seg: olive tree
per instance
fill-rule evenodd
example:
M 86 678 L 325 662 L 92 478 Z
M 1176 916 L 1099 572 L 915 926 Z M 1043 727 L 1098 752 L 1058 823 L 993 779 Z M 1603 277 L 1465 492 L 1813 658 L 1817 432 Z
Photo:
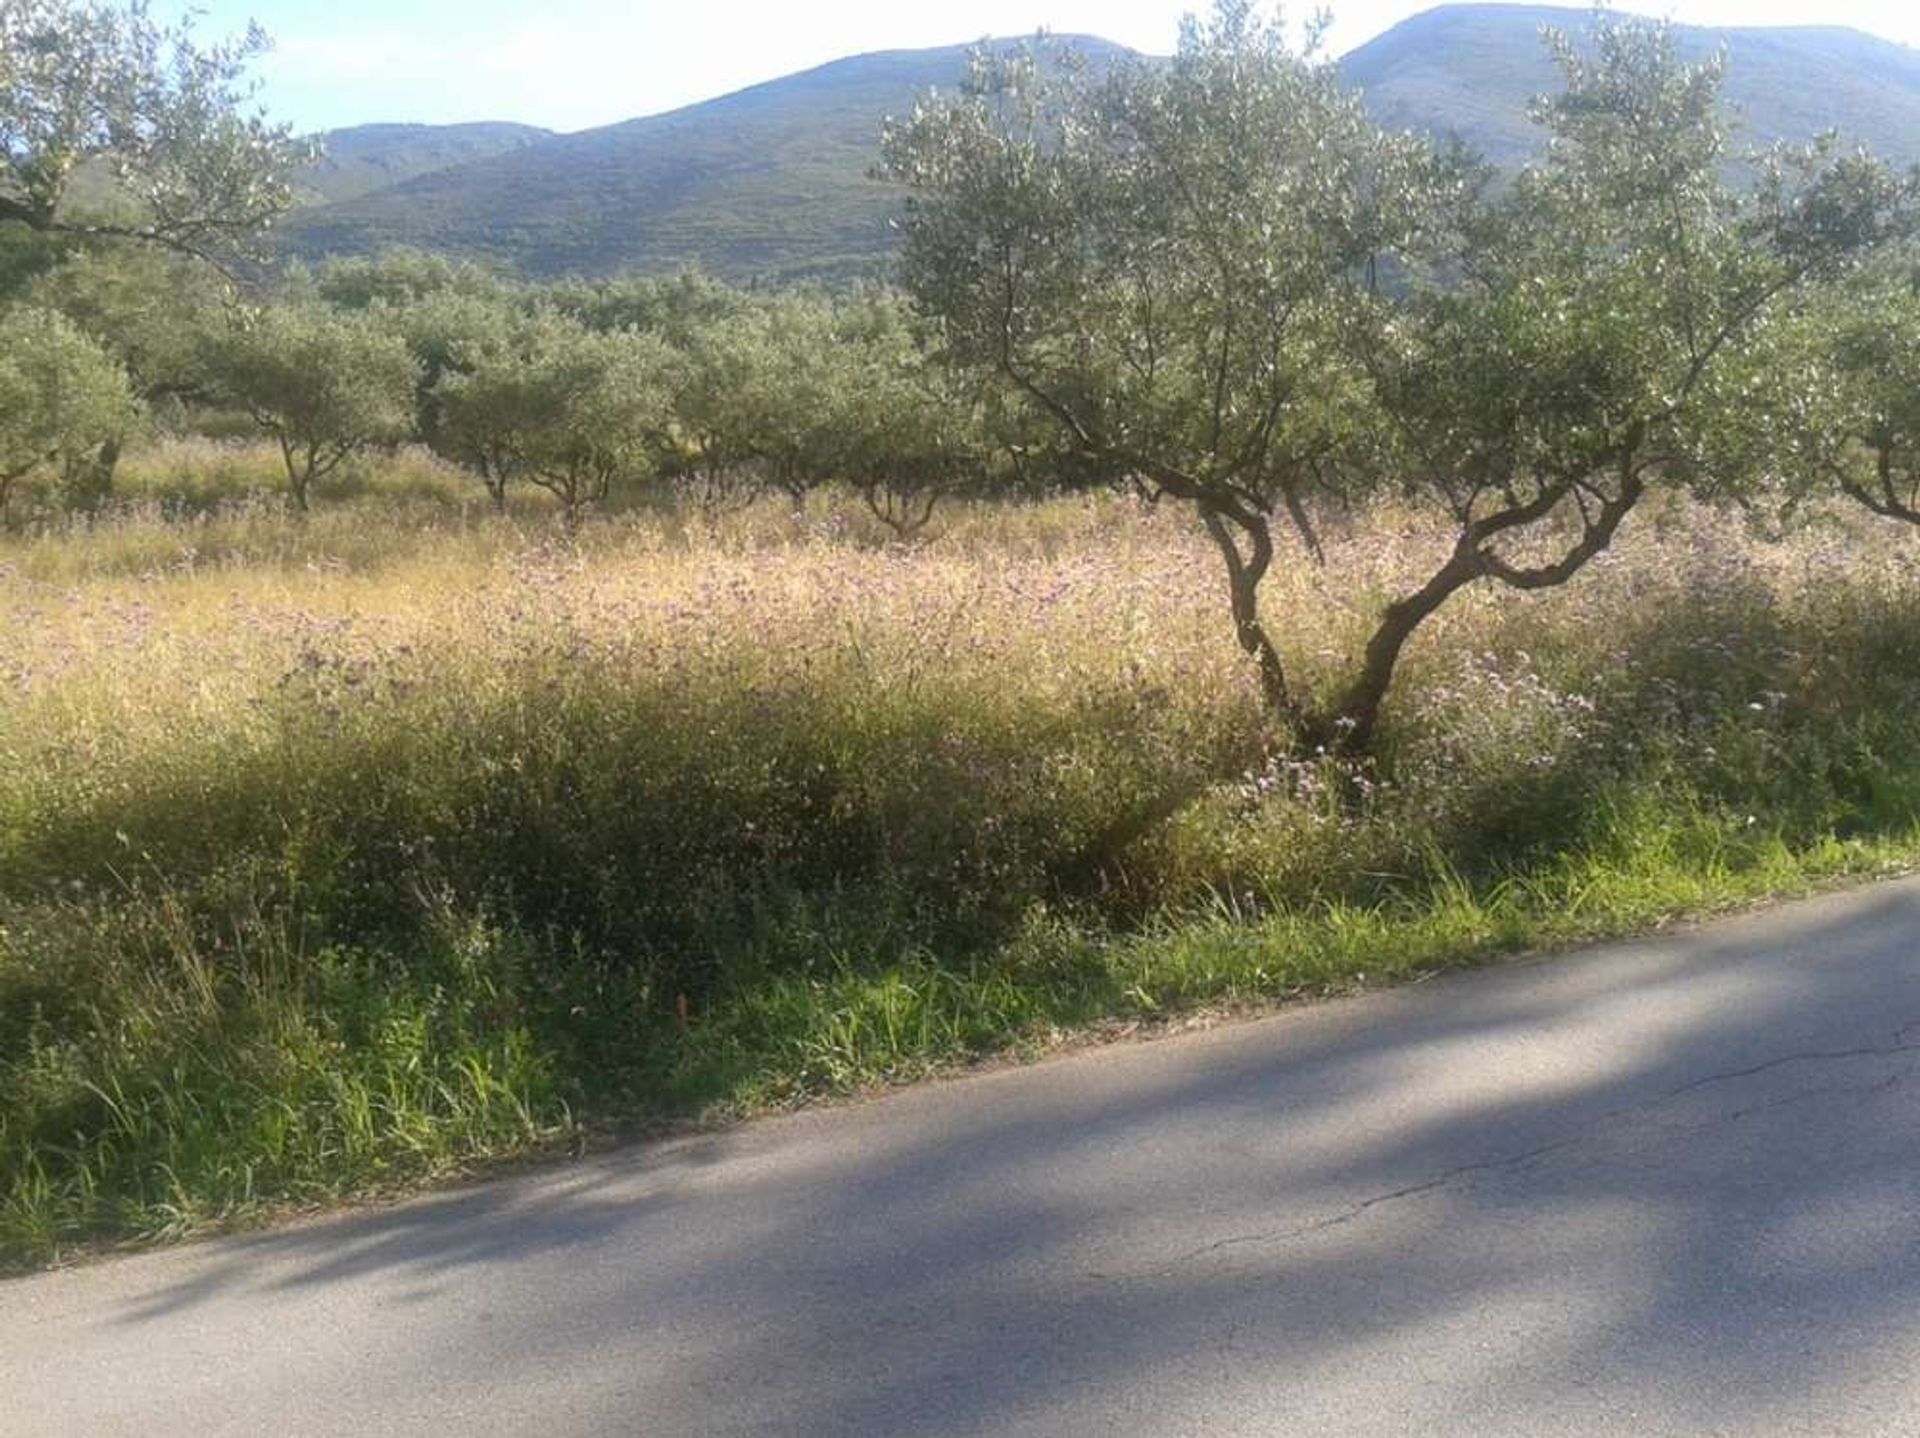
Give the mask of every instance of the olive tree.
M 695 336 L 725 324 L 750 308 L 751 296 L 692 267 L 671 276 L 630 276 L 592 281 L 575 279 L 552 282 L 540 288 L 540 297 L 560 313 L 595 331 L 606 332 L 636 330 L 659 335 L 676 347 L 686 347 Z
M 1683 64 L 1667 26 L 1643 22 L 1601 22 L 1584 45 L 1550 35 L 1565 87 L 1535 107 L 1550 140 L 1545 160 L 1496 193 L 1472 191 L 1450 221 L 1389 256 L 1420 278 L 1396 292 L 1351 290 L 1351 334 L 1387 428 L 1383 454 L 1404 485 L 1446 517 L 1452 542 L 1437 569 L 1384 607 L 1354 679 L 1331 710 L 1343 743 L 1370 744 L 1401 653 L 1420 625 L 1462 589 L 1481 582 L 1527 591 L 1565 584 L 1608 545 L 1649 491 L 1664 484 L 1725 493 L 1765 480 L 1764 465 L 1741 474 L 1717 439 L 1739 397 L 1727 384 L 1773 320 L 1801 295 L 1880 248 L 1909 221 L 1910 194 L 1867 156 L 1833 156 L 1827 143 L 1765 157 L 1750 188 L 1730 187 L 1719 99 L 1723 59 Z
M 566 324 L 549 311 L 518 315 L 466 296 L 442 296 L 405 310 L 402 324 L 417 359 L 422 362 L 425 388 L 419 405 L 423 438 L 433 452 L 480 477 L 496 513 L 505 513 L 511 483 L 520 476 L 525 439 L 543 420 L 538 410 L 549 398 L 537 379 L 545 355 L 563 341 L 556 332 Z
M 1222 554 L 1239 643 L 1257 662 L 1268 703 L 1301 741 L 1354 751 L 1370 748 L 1403 648 L 1422 624 L 1463 588 L 1482 581 L 1528 590 L 1564 583 L 1605 547 L 1651 484 L 1694 477 L 1717 375 L 1774 306 L 1888 239 L 1907 198 L 1885 171 L 1862 156 L 1776 155 L 1750 193 L 1729 189 L 1718 103 L 1721 63 L 1682 64 L 1664 26 L 1603 20 L 1585 47 L 1554 39 L 1565 88 L 1536 108 L 1550 141 L 1545 160 L 1498 188 L 1472 159 L 1378 132 L 1329 68 L 1295 52 L 1241 0 L 1223 0 L 1206 24 L 1189 21 L 1170 64 L 1124 66 L 1099 84 L 1058 80 L 1029 60 L 980 61 L 967 91 L 926 104 L 886 135 L 887 171 L 912 188 L 904 220 L 906 287 L 943 327 L 950 352 L 1051 416 L 1081 455 L 1192 504 Z M 1259 585 L 1275 561 L 1273 517 L 1283 515 L 1311 555 L 1315 496 L 1355 497 L 1394 488 L 1446 520 L 1454 538 L 1442 566 L 1379 613 L 1352 681 L 1318 703 L 1295 691 L 1259 606 Z
M 225 301 L 212 270 L 190 259 L 158 248 L 120 242 L 76 249 L 27 287 L 28 302 L 61 312 L 116 359 L 144 408 L 151 409 L 207 397 L 203 337 L 209 325 L 218 323 Z M 96 449 L 69 457 L 65 481 L 69 502 L 92 506 L 111 494 L 124 436 L 117 432 L 104 436 Z
M 521 477 L 554 495 L 568 530 L 576 530 L 592 508 L 604 504 L 616 483 L 653 474 L 672 422 L 671 353 L 657 337 L 628 332 L 597 333 L 552 312 L 540 312 L 517 324 L 504 343 L 477 347 L 461 355 L 439 384 L 440 446 L 480 471 L 500 496 L 509 478 Z
M 1054 423 L 1084 465 L 1190 502 L 1222 557 L 1238 642 L 1257 664 L 1268 704 L 1298 726 L 1308 718 L 1259 607 L 1260 585 L 1276 560 L 1275 521 L 1293 530 L 1303 557 L 1318 547 L 1308 500 L 1367 413 L 1363 379 L 1339 345 L 1342 279 L 1417 224 L 1439 172 L 1417 144 L 1376 130 L 1330 65 L 1291 50 L 1281 29 L 1232 0 L 1203 22 L 1188 19 L 1172 61 L 1123 63 L 1101 78 L 1032 52 L 977 55 L 965 89 L 924 102 L 883 136 L 884 173 L 909 187 L 903 219 L 902 282 L 923 311 L 940 322 L 951 359 L 1007 388 Z
M 976 419 L 964 379 L 931 359 L 925 329 L 895 291 L 863 287 L 837 296 L 810 288 L 744 296 L 731 312 L 686 330 L 674 351 L 675 406 L 667 458 L 680 466 L 680 476 L 697 478 L 707 499 L 751 499 L 771 488 L 797 499 L 817 485 L 838 481 L 852 486 L 879 520 L 907 539 L 924 527 L 941 495 L 953 492 L 982 464 Z
M 1847 284 L 1829 286 L 1795 316 L 1755 369 L 1751 389 L 1761 400 L 1741 437 L 1781 463 L 1796 496 L 1838 492 L 1881 516 L 1920 526 L 1920 267 L 1886 265 Z
M 833 306 L 825 296 L 807 289 L 741 297 L 724 311 L 672 325 L 675 413 L 671 445 L 664 456 L 675 478 L 694 485 L 704 502 L 750 501 L 770 487 L 796 498 L 824 477 L 823 439 L 831 433 L 829 410 L 838 372 L 844 368 L 833 344 Z
M 41 235 L 131 238 L 201 255 L 229 253 L 257 235 L 291 204 L 290 176 L 311 157 L 311 149 L 246 109 L 252 91 L 243 77 L 267 42 L 256 26 L 237 41 L 197 47 L 187 30 L 155 22 L 144 0 L 0 0 L 0 222 L 14 221 Z M 91 171 L 111 178 L 114 201 L 129 208 L 124 220 L 77 215 L 75 180 Z
M 751 299 L 726 321 L 705 326 L 682 356 L 682 383 L 677 410 L 682 423 L 702 432 L 708 452 L 723 455 L 733 472 L 751 489 L 775 488 L 797 499 L 813 487 L 840 478 L 871 494 L 916 422 L 948 429 L 951 418 L 930 403 L 914 404 L 909 382 L 920 357 L 907 316 L 893 297 L 873 290 L 835 296 L 812 290 L 791 290 Z
M 842 302 L 833 353 L 842 361 L 827 412 L 835 473 L 859 494 L 871 513 L 903 542 L 918 538 L 942 499 L 977 486 L 990 466 L 989 429 L 977 382 L 938 361 L 927 336 L 895 294 L 871 291 Z
M 294 509 L 306 513 L 313 488 L 349 458 L 372 447 L 396 443 L 408 434 L 412 422 L 415 369 L 404 339 L 374 316 L 339 312 L 315 305 L 284 305 L 241 315 L 207 341 L 202 359 L 214 394 L 246 413 L 280 447 Z
M 514 288 L 509 282 L 475 262 L 398 245 L 370 257 L 330 258 L 306 279 L 316 297 L 338 308 L 364 310 L 380 305 L 401 308 L 436 299 L 455 296 L 506 303 Z
M 100 347 L 60 314 L 45 309 L 21 307 L 0 313 L 7 341 L 0 349 L 0 516 L 6 515 L 17 483 L 37 472 L 59 474 L 68 462 L 123 434 L 136 418 L 137 406 L 124 370 Z
M 475 446 L 468 428 L 447 426 L 445 409 L 449 376 L 470 373 L 475 366 L 508 350 L 523 315 L 505 290 L 494 293 L 448 289 L 390 303 L 376 298 L 368 312 L 403 337 L 415 365 L 414 431 L 433 453 L 479 475 L 496 510 L 504 511 L 510 472 L 494 461 L 494 447 L 485 443 Z
M 825 335 L 828 313 L 820 297 L 809 294 L 740 295 L 710 282 L 688 278 L 653 291 L 664 303 L 645 330 L 667 344 L 672 360 L 673 422 L 660 456 L 664 476 L 688 488 L 707 507 L 752 502 L 771 484 L 795 496 L 813 481 L 821 412 L 817 389 L 830 353 L 816 341 Z

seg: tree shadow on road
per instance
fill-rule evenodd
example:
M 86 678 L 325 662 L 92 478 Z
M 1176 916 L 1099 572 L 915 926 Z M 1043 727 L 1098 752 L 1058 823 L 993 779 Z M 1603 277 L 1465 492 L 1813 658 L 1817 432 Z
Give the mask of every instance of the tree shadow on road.
M 1814 1410 L 1912 1332 L 1920 1304 L 1920 1109 L 1904 1086 L 1920 1066 L 1920 887 L 1906 883 L 1664 940 L 1465 975 L 1169 1043 L 1090 1054 L 704 1137 L 649 1146 L 424 1202 L 162 1257 L 155 1283 L 112 1317 L 136 1344 L 224 1298 L 245 1296 L 294 1322 L 314 1298 L 357 1284 L 390 1303 L 484 1317 L 452 1355 L 437 1350 L 432 1382 L 499 1392 L 538 1379 L 597 1394 L 611 1353 L 632 1378 L 594 1421 L 610 1428 L 691 1411 L 705 1430 L 908 1435 L 1080 1429 L 1131 1423 L 1142 1431 L 1244 1430 L 1262 1412 L 1279 1432 L 1351 1432 L 1332 1405 L 1340 1392 L 1379 1392 L 1370 1431 L 1407 1432 L 1443 1416 L 1493 1432 L 1526 1432 L 1528 1405 L 1628 1431 L 1639 1415 L 1701 1414 L 1709 1431 L 1745 1432 L 1777 1413 Z M 423 1360 L 400 1325 L 386 1361 L 394 1379 Z M 1876 1402 L 1866 1379 L 1848 1401 Z

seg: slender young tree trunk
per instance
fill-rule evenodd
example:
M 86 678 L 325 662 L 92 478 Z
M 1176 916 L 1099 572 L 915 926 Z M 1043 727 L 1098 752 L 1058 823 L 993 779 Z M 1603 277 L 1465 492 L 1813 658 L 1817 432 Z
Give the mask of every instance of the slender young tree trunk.
M 1238 644 L 1257 665 L 1263 700 L 1270 712 L 1300 734 L 1308 727 L 1303 712 L 1290 687 L 1282 659 L 1265 630 L 1259 614 L 1258 588 L 1270 567 L 1274 551 L 1270 527 L 1263 516 L 1252 514 L 1228 515 L 1204 502 L 1199 508 L 1205 527 L 1221 553 L 1227 572 L 1231 608 Z
M 118 436 L 103 441 L 93 454 L 68 466 L 64 479 L 64 500 L 69 508 L 84 512 L 95 512 L 111 495 L 122 443 Z
M 886 484 L 862 485 L 859 491 L 870 512 L 893 532 L 898 542 L 910 544 L 931 519 L 939 498 L 938 490 L 930 490 L 921 495 L 901 492 Z
M 1289 484 L 1281 486 L 1281 496 L 1290 520 L 1315 565 L 1324 568 L 1326 561 L 1325 551 L 1317 530 L 1296 486 Z
M 1466 523 L 1448 560 L 1417 590 L 1389 605 L 1365 650 L 1360 673 L 1332 716 L 1334 747 L 1347 754 L 1365 753 L 1375 741 L 1382 707 L 1403 650 L 1417 629 L 1456 593 L 1481 577 L 1491 577 L 1516 591 L 1550 588 L 1565 584 L 1610 544 L 1614 534 L 1645 493 L 1637 437 L 1622 446 L 1617 462 L 1617 493 L 1600 501 L 1597 513 L 1582 509 L 1583 535 L 1554 561 L 1530 567 L 1512 565 L 1486 546 L 1495 538 L 1543 521 L 1573 492 L 1570 485 L 1549 486 L 1531 500 Z
M 103 499 L 111 496 L 117 475 L 117 466 L 123 450 L 123 441 L 118 435 L 103 442 L 96 456 L 95 465 L 95 478 L 97 494 Z
M 281 438 L 280 443 L 283 460 L 289 483 L 289 497 L 296 515 L 305 516 L 309 511 L 309 490 L 315 458 L 309 450 L 303 465 L 296 451 L 297 447 L 290 439 Z
M 1471 547 L 1458 546 L 1448 562 L 1419 589 L 1389 605 L 1365 649 L 1360 672 L 1341 699 L 1326 726 L 1330 747 L 1349 754 L 1362 754 L 1371 747 L 1377 734 L 1381 710 L 1403 650 L 1420 625 L 1461 589 L 1481 575 Z

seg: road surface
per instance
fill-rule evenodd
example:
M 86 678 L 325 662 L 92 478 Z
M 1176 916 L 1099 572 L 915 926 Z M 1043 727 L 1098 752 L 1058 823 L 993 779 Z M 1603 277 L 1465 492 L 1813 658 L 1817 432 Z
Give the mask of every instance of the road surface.
M 1458 976 L 1155 1043 L 1125 1045 L 612 1155 L 375 1212 L 0 1284 L 0 1433 L 24 1435 L 603 1434 L 990 1435 L 1508 1436 L 1920 1435 L 1920 883 L 1905 880 L 1652 940 Z

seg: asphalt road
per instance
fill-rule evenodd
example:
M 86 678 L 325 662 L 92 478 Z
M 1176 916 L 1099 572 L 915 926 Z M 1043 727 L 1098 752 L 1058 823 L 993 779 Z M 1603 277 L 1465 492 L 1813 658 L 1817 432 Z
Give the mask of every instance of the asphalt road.
M 1501 968 L 1149 1044 L 1130 1044 L 588 1161 L 377 1212 L 0 1284 L 0 1433 L 24 1435 L 430 1434 L 1315 1435 L 1505 1436 L 1920 1435 L 1920 883 L 1907 881 L 1813 901 L 1680 935 Z

